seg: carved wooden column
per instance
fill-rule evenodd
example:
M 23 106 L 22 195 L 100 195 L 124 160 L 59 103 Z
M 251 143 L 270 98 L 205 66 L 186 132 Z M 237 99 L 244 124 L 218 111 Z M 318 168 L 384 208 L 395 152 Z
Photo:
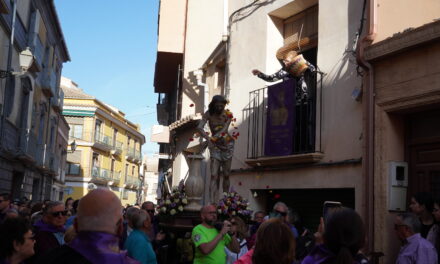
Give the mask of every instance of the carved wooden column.
M 204 179 L 202 178 L 201 171 L 202 160 L 204 160 L 203 156 L 199 154 L 193 154 L 185 156 L 189 159 L 189 174 L 187 179 L 185 183 L 185 191 L 188 198 L 188 205 L 185 206 L 184 211 L 200 211 L 202 205 L 201 203 L 204 192 Z

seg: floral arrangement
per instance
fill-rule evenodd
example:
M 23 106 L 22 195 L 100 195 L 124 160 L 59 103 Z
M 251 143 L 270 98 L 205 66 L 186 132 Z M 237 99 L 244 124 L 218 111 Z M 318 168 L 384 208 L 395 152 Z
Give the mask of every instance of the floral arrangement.
M 223 192 L 223 198 L 219 200 L 217 208 L 220 218 L 225 219 L 229 218 L 233 216 L 238 216 L 242 218 L 242 219 L 246 221 L 250 220 L 252 213 L 249 207 L 249 202 L 237 193 L 235 192 L 227 192 L 229 193 Z
M 174 186 L 171 192 L 171 193 L 166 194 L 163 198 L 159 200 L 158 207 L 157 207 L 159 214 L 166 215 L 170 215 L 172 216 L 179 213 L 183 212 L 184 207 L 188 204 L 188 200 L 186 195 L 185 192 L 183 180 L 181 180 L 178 186 Z

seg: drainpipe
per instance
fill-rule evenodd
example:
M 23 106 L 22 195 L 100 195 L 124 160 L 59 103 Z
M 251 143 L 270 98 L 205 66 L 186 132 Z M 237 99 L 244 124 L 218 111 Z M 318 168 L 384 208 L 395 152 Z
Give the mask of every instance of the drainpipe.
M 377 0 L 366 0 L 368 3 L 368 32 L 366 36 L 362 38 L 359 47 L 358 45 L 357 60 L 358 64 L 362 67 L 365 73 L 363 77 L 363 84 L 365 97 L 364 100 L 364 132 L 366 140 L 363 166 L 365 202 L 366 205 L 364 214 L 366 222 L 368 238 L 367 250 L 371 252 L 374 251 L 374 164 L 374 104 L 374 73 L 372 65 L 367 61 L 365 60 L 364 53 L 366 47 L 372 43 L 375 38 L 377 30 Z
M 228 36 L 228 1 L 230 0 L 224 0 L 223 3 L 223 31 L 222 40 L 225 41 L 227 40 Z
M 14 70 L 11 68 L 12 60 L 12 54 L 14 47 L 15 29 L 15 25 L 17 9 L 17 5 L 16 1 L 18 0 L 13 0 L 12 3 L 13 4 L 12 9 L 13 9 L 12 14 L 11 29 L 9 46 L 8 49 L 7 66 L 6 71 L 11 72 Z M 0 138 L 0 149 L 3 149 L 3 136 L 4 132 L 5 114 L 6 92 L 11 84 L 11 78 L 15 78 L 15 76 L 9 76 L 6 78 L 5 85 L 5 89 L 3 95 L 3 99 L 1 113 L 1 117 Z M 14 102 L 10 102 L 8 103 L 12 103 Z

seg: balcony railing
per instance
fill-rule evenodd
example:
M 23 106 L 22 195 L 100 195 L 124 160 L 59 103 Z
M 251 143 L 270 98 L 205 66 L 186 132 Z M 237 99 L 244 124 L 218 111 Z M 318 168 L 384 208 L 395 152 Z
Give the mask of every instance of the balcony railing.
M 132 159 L 136 162 L 138 162 L 142 160 L 142 156 L 140 151 L 135 150 L 134 153 L 134 159 Z
M 99 148 L 102 150 L 107 151 L 109 151 L 113 149 L 113 144 L 112 137 L 103 133 L 98 133 L 100 134 L 95 134 L 94 141 L 95 142 L 94 147 Z
M 135 189 L 139 188 L 140 184 L 140 182 L 139 178 L 135 177 L 136 176 L 126 175 L 125 180 L 126 178 L 126 180 L 125 184 L 127 188 L 135 188 Z
M 101 181 L 108 182 L 112 180 L 112 178 L 111 171 L 107 169 L 102 168 L 97 166 L 93 166 L 91 172 L 92 178 L 97 179 L 95 180 Z
M 111 178 L 114 186 L 115 185 L 119 185 L 121 178 L 121 172 L 111 171 Z
M 294 102 L 295 119 L 292 125 L 292 149 L 288 155 L 302 154 L 315 152 L 319 152 L 321 146 L 320 142 L 316 143 L 316 129 L 318 124 L 320 129 L 320 117 L 317 121 L 317 111 L 321 111 L 320 103 L 321 99 L 322 73 L 316 72 L 311 73 L 307 71 L 304 76 L 305 82 L 307 85 L 307 90 L 303 90 L 302 88 L 297 86 L 294 92 L 295 95 Z M 249 103 L 243 111 L 245 119 L 248 121 L 247 142 L 247 159 L 257 159 L 267 156 L 265 151 L 266 131 L 268 108 L 268 87 L 255 90 L 249 93 Z
M 131 147 L 130 147 L 125 150 L 127 151 L 126 158 L 128 160 L 133 160 L 135 157 L 135 149 Z
M 113 143 L 113 147 L 112 154 L 115 155 L 121 155 L 123 150 L 123 143 L 120 141 L 114 141 Z
M 20 144 L 19 149 L 19 155 L 18 153 L 19 158 L 22 158 L 29 161 L 36 161 L 37 147 L 37 140 L 36 136 L 27 129 L 23 129 L 20 131 L 20 135 L 19 144 Z

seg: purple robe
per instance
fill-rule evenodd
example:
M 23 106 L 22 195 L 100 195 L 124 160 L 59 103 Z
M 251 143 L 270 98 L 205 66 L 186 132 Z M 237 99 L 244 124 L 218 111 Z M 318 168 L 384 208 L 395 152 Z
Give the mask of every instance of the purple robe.
M 92 263 L 101 264 L 107 263 L 118 264 L 139 264 L 139 262 L 129 257 L 128 256 L 126 251 L 120 250 L 119 245 L 119 238 L 115 235 L 107 233 L 101 232 L 96 232 L 82 231 L 84 232 L 79 232 L 75 239 L 69 244 L 70 247 Z

